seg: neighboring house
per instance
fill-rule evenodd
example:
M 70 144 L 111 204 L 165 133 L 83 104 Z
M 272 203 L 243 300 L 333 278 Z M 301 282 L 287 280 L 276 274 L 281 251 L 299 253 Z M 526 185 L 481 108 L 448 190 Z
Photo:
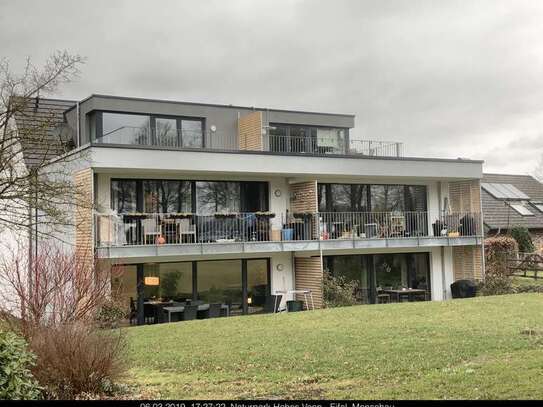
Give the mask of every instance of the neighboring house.
M 527 227 L 537 248 L 543 248 L 543 185 L 536 179 L 529 175 L 497 174 L 484 174 L 482 182 L 482 199 L 485 233 L 489 236 L 508 233 L 512 227 L 519 226 Z
M 139 323 L 165 317 L 161 307 L 190 299 L 215 305 L 231 315 L 273 311 L 273 295 L 281 294 L 281 304 L 310 290 L 316 307 L 323 306 L 323 271 L 358 281 L 357 298 L 364 304 L 405 299 L 440 300 L 450 297 L 450 283 L 461 278 L 483 278 L 482 224 L 480 216 L 480 183 L 483 161 L 405 157 L 401 143 L 360 140 L 353 138 L 354 116 L 348 115 L 92 95 L 66 110 L 64 116 L 76 147 L 74 154 L 87 154 L 74 173 L 75 184 L 95 203 L 95 211 L 78 211 L 74 242 L 77 250 L 123 266 L 123 276 L 112 276 L 112 290 L 119 291 Z

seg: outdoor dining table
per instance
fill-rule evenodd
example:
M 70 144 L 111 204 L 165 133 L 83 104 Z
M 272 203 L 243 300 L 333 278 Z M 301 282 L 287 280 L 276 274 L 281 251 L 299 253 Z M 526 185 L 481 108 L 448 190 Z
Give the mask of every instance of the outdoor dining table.
M 408 288 L 404 289 L 389 289 L 381 290 L 385 293 L 391 294 L 396 296 L 398 303 L 400 300 L 400 296 L 403 295 L 407 295 L 409 299 L 410 302 L 412 297 L 412 296 L 417 295 L 426 294 L 426 290 L 422 289 L 419 289 Z
M 168 322 L 171 322 L 171 315 L 177 313 L 183 313 L 184 311 L 185 306 L 180 305 L 182 306 L 171 306 L 163 307 L 163 311 L 168 313 Z M 210 305 L 208 304 L 200 304 L 202 305 L 198 305 L 198 311 L 204 311 L 209 310 Z M 226 316 L 229 316 L 229 311 L 230 313 L 229 306 L 226 304 L 221 304 L 221 309 L 224 309 L 226 312 Z

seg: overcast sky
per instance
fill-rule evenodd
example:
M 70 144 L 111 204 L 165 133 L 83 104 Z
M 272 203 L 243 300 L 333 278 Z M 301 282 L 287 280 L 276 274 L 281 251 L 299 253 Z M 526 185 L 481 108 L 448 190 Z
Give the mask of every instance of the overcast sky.
M 259 1 L 253 0 L 177 1 L 54 1 L 0 0 L 0 57 L 8 57 L 15 66 L 29 55 L 38 63 L 56 49 L 64 49 L 87 57 L 81 77 L 54 96 L 81 99 L 92 93 L 333 112 L 356 114 L 356 138 L 402 141 L 408 155 L 484 159 L 486 172 L 532 173 L 543 150 L 543 1 L 474 1 L 359 1 Z

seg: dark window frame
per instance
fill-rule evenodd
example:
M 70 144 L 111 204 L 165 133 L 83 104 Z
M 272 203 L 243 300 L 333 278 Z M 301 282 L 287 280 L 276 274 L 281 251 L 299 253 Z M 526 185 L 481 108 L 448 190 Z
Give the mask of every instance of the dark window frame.
M 156 127 L 154 126 L 157 118 L 170 119 L 175 119 L 177 124 L 177 130 L 181 129 L 182 124 L 180 123 L 184 120 L 189 121 L 198 121 L 202 123 L 202 144 L 199 148 L 206 148 L 206 132 L 207 118 L 203 117 L 179 115 L 161 114 L 163 113 L 157 114 L 145 112 L 141 112 L 108 110 L 104 110 L 95 110 L 87 114 L 88 118 L 95 120 L 95 134 L 91 134 L 90 140 L 93 142 L 103 137 L 103 113 L 120 114 L 142 116 L 148 116 L 150 121 L 150 132 L 151 130 L 150 139 L 154 142 L 150 145 L 156 145 Z M 179 147 L 183 147 L 183 142 L 178 130 L 178 139 Z

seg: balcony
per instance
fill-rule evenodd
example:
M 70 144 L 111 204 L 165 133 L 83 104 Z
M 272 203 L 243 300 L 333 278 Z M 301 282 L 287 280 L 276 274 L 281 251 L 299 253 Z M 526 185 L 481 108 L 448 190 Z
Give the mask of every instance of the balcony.
M 173 150 L 178 149 L 195 149 L 205 151 L 224 151 L 228 152 L 251 151 L 262 151 L 280 154 L 290 154 L 320 156 L 345 156 L 362 157 L 366 156 L 387 157 L 404 157 L 403 143 L 395 142 L 351 139 L 343 134 L 339 135 L 333 134 L 322 136 L 287 136 L 267 133 L 261 135 L 259 140 L 255 143 L 258 147 L 243 147 L 239 145 L 236 134 L 197 130 L 183 129 L 171 129 L 155 128 L 147 126 L 122 126 L 106 133 L 93 141 L 94 144 L 138 146 L 146 146 Z
M 305 251 L 328 249 L 343 249 L 465 245 L 480 244 L 482 235 L 480 214 L 466 212 L 445 214 L 430 220 L 428 212 L 344 212 L 322 213 L 276 214 L 267 213 L 220 213 L 205 216 L 191 213 L 173 213 L 161 214 L 131 213 L 120 215 L 95 214 L 95 244 L 100 257 L 128 257 L 170 255 L 183 255 L 254 252 Z

